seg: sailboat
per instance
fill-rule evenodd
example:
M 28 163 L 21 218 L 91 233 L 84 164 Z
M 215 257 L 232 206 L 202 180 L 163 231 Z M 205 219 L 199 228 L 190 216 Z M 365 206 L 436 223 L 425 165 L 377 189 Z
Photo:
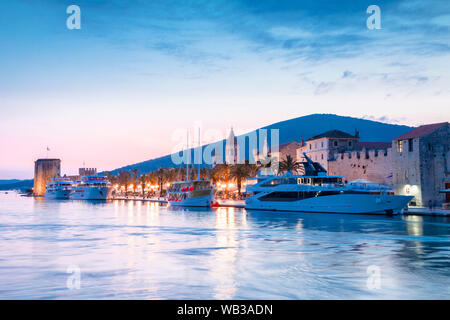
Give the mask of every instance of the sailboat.
M 187 138 L 186 161 L 186 180 L 173 182 L 168 190 L 168 203 L 172 206 L 201 207 L 210 207 L 213 203 L 213 188 L 209 180 L 201 180 L 200 175 L 200 165 L 199 163 L 197 178 L 196 180 L 189 180 L 189 162 L 190 156 L 188 155 L 189 149 L 189 134 Z M 199 148 L 201 148 L 200 141 L 200 130 L 199 133 Z

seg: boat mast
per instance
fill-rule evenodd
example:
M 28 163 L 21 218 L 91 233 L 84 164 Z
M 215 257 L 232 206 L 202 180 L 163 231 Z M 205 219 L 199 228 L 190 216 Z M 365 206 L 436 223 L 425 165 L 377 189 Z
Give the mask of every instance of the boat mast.
M 187 142 L 186 159 L 186 181 L 189 181 L 189 160 L 190 156 L 188 152 L 189 152 L 189 131 L 187 131 Z
M 199 126 L 198 133 L 198 141 L 199 151 L 201 155 L 201 159 L 203 159 L 201 150 L 200 135 L 200 128 Z M 198 165 L 198 175 L 197 180 L 200 181 L 200 165 L 202 161 L 200 161 Z

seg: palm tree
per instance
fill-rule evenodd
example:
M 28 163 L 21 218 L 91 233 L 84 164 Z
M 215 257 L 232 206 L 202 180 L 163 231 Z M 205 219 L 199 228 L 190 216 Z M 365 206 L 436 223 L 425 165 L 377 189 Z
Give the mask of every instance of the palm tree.
M 163 194 L 163 186 L 164 184 L 167 180 L 167 173 L 165 168 L 158 168 L 157 172 L 156 173 L 157 180 L 160 187 L 160 196 L 164 195 Z
M 157 171 L 150 171 L 149 173 L 145 175 L 145 183 L 146 185 L 149 184 L 152 186 L 158 183 Z
M 223 182 L 228 183 L 230 179 L 230 166 L 224 163 L 223 164 L 219 164 L 217 165 L 212 169 L 211 176 L 212 179 L 214 184 L 219 181 Z
M 222 164 L 218 164 L 211 170 L 210 175 L 213 185 L 215 185 L 219 182 L 220 182 L 224 183 L 225 187 L 225 197 L 228 198 L 228 185 L 230 178 L 230 167 L 228 164 L 224 163 Z
M 167 182 L 169 182 L 170 183 L 177 180 L 178 174 L 178 170 L 175 168 L 171 168 L 166 171 Z
M 131 171 L 133 174 L 133 194 L 135 191 L 137 181 L 137 177 L 138 169 L 134 168 L 136 169 L 132 169 Z
M 293 159 L 291 155 L 286 155 L 286 158 L 279 163 L 279 171 L 284 173 L 289 172 L 295 173 L 296 172 L 301 168 L 301 163 L 298 162 Z
M 237 186 L 238 190 L 238 194 L 241 195 L 241 193 L 242 181 L 247 179 L 251 177 L 251 169 L 250 165 L 246 164 L 236 164 L 231 167 L 230 172 L 230 177 L 234 180 L 236 181 Z
M 127 187 L 130 180 L 130 173 L 127 171 L 119 171 L 117 176 L 119 184 L 122 186 L 122 184 L 125 188 L 125 192 L 127 191 Z
M 144 189 L 145 191 L 145 187 L 149 179 L 149 176 L 145 174 L 143 174 L 139 177 L 138 181 L 139 180 L 141 187 L 142 195 L 143 199 L 145 195 Z
M 251 177 L 256 177 L 259 170 L 259 166 L 256 164 L 249 164 L 250 174 Z

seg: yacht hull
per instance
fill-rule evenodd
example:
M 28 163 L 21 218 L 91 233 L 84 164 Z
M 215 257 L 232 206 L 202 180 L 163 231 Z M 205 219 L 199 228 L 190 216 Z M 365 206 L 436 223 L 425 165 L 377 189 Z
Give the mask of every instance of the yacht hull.
M 70 199 L 75 200 L 105 200 L 112 199 L 112 192 L 113 188 L 109 187 L 79 187 L 70 195 Z
M 280 211 L 292 211 L 316 213 L 338 213 L 361 214 L 399 214 L 413 198 L 412 196 L 386 195 L 362 194 L 344 194 L 316 197 L 294 201 L 262 201 L 258 199 L 269 193 L 261 192 L 247 199 L 245 205 L 245 209 Z
M 59 199 L 57 200 L 65 199 L 69 199 L 70 193 L 72 191 L 68 190 L 55 190 L 51 191 L 47 191 L 45 194 L 45 198 L 48 199 Z
M 178 206 L 199 207 L 210 207 L 212 203 L 212 195 L 205 195 L 203 196 L 193 197 L 180 200 L 169 200 L 168 203 L 172 206 Z

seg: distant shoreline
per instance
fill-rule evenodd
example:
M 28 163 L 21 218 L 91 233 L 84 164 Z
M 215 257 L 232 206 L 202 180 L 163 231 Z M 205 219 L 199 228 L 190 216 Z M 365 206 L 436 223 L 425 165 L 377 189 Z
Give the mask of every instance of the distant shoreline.
M 0 180 L 0 190 L 5 191 L 14 190 L 18 190 L 23 191 L 27 189 L 29 189 L 33 187 L 34 179 L 22 180 L 14 179 L 10 179 L 12 180 Z

